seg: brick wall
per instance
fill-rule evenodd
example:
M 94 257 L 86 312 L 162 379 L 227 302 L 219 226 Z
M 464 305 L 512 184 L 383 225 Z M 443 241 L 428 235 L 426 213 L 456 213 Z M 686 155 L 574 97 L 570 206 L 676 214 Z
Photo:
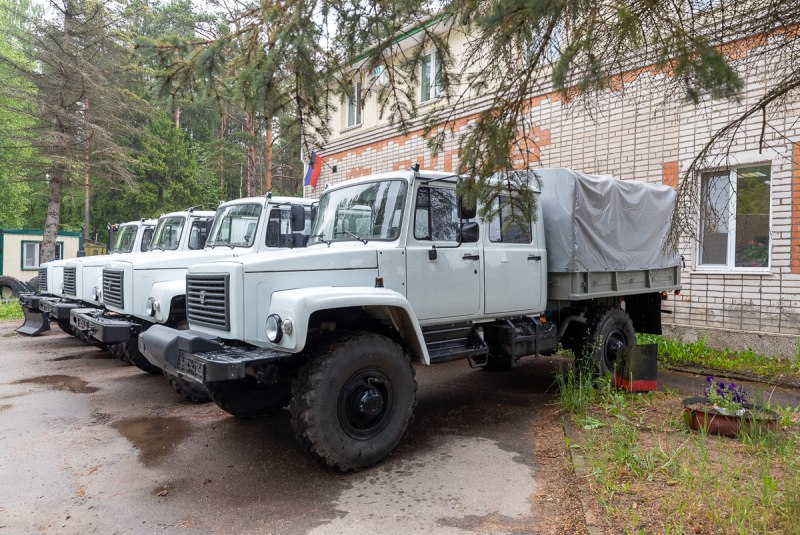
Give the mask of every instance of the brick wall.
M 657 73 L 643 72 L 625 78 L 625 85 L 586 104 L 582 101 L 565 102 L 556 94 L 544 94 L 532 99 L 530 109 L 532 151 L 527 155 L 543 167 L 565 166 L 589 173 L 611 174 L 622 179 L 636 179 L 678 187 L 683 173 L 716 129 L 732 119 L 745 108 L 739 102 L 705 103 L 697 108 L 657 89 Z M 770 127 L 764 131 L 764 146 L 759 146 L 762 130 L 759 116 L 743 125 L 743 132 L 729 143 L 730 149 L 710 164 L 722 167 L 745 161 L 770 161 L 772 177 L 771 222 L 771 267 L 758 273 L 726 270 L 714 272 L 699 270 L 695 263 L 696 243 L 688 237 L 680 245 L 687 264 L 682 274 L 684 289 L 674 303 L 674 313 L 664 321 L 678 325 L 795 335 L 800 334 L 800 143 L 790 141 L 800 139 L 800 104 L 781 116 L 769 117 Z M 443 151 L 435 155 L 427 148 L 421 129 L 400 135 L 388 125 L 379 125 L 366 131 L 347 131 L 331 141 L 321 154 L 329 164 L 338 166 L 338 174 L 324 168 L 320 181 L 321 186 L 369 174 L 406 168 L 416 161 L 425 169 L 452 171 L 458 166 L 458 141 L 483 105 L 479 102 L 466 107 L 457 118 L 455 133 L 448 137 Z M 764 93 L 766 70 L 758 65 L 749 65 L 743 60 L 747 74 L 742 103 L 752 103 Z M 307 196 L 319 196 L 322 186 L 315 191 L 307 189 Z

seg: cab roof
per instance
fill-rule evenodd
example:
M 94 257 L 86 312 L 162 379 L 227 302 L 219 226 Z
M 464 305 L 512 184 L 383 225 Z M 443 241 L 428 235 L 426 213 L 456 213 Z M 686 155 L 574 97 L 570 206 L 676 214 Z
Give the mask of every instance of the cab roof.
M 296 197 L 280 196 L 274 196 L 268 199 L 269 203 L 274 204 L 287 204 L 291 203 L 293 204 L 310 205 L 315 202 L 318 202 L 314 199 L 309 199 Z M 257 197 L 247 197 L 221 202 L 219 206 L 239 204 L 250 204 L 254 203 L 259 204 L 263 204 L 266 198 L 265 196 L 259 196 Z
M 399 180 L 403 180 L 410 184 L 417 180 L 421 181 L 432 180 L 439 182 L 455 182 L 460 178 L 459 174 L 428 170 L 421 170 L 417 173 L 409 170 L 405 171 L 398 170 L 394 171 L 369 175 L 344 181 L 330 186 L 325 191 L 331 191 L 339 188 L 356 184 L 372 182 L 380 180 L 387 180 L 392 179 Z

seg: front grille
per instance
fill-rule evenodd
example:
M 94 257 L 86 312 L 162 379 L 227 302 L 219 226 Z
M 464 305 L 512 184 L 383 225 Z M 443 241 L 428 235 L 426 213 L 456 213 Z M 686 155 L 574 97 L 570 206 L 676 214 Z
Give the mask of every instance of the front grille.
M 76 267 L 68 267 L 64 269 L 63 287 L 64 287 L 64 295 L 76 296 Z
M 114 306 L 122 309 L 124 308 L 123 287 L 123 270 L 103 269 L 103 302 L 108 305 Z
M 205 274 L 203 275 L 187 275 L 186 282 L 186 296 L 187 318 L 190 322 L 228 331 L 230 326 L 228 313 L 229 309 L 229 275 Z
M 47 292 L 47 267 L 43 267 L 38 269 L 38 288 L 39 292 Z

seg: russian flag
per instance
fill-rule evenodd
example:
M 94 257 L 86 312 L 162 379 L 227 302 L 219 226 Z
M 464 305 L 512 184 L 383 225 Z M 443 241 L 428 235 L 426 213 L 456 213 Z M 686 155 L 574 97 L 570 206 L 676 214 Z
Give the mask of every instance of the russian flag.
M 316 188 L 317 181 L 324 163 L 321 157 L 317 156 L 316 152 L 312 150 L 309 160 L 309 165 L 304 180 L 304 185 Z

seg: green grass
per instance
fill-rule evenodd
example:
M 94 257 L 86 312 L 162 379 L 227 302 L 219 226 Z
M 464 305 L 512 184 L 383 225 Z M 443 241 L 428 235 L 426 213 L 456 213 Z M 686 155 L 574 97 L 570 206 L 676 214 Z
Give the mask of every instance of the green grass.
M 693 342 L 684 343 L 674 339 L 661 336 L 644 334 L 637 334 L 637 342 L 641 344 L 658 344 L 659 361 L 668 366 L 692 365 L 728 371 L 748 372 L 760 376 L 785 376 L 800 380 L 800 347 L 791 358 L 759 354 L 749 349 L 744 351 L 738 351 L 727 349 L 717 349 L 709 347 L 703 338 Z
M 778 431 L 754 425 L 734 439 L 690 431 L 683 418 L 682 394 L 674 391 L 632 394 L 615 389 L 608 378 L 588 378 L 571 369 L 558 378 L 558 384 L 564 389 L 559 398 L 566 416 L 575 424 L 575 432 L 567 443 L 585 462 L 578 465 L 579 477 L 586 478 L 584 491 L 592 494 L 609 529 L 617 533 L 800 533 L 800 415 L 795 408 L 769 407 L 779 415 Z
M 24 316 L 21 306 L 18 302 L 10 302 L 4 303 L 0 302 L 0 320 L 22 319 Z

